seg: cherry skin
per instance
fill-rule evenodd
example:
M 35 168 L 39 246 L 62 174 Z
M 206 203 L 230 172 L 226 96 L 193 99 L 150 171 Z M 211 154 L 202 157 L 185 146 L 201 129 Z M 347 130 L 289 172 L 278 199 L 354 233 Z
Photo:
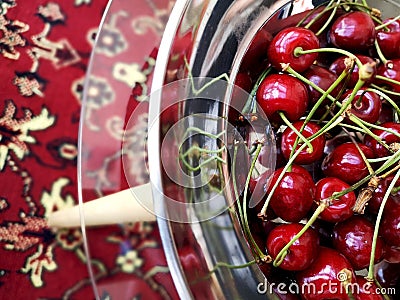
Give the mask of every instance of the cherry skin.
M 293 164 L 291 172 L 286 172 L 275 191 L 270 201 L 270 206 L 277 216 L 288 222 L 297 222 L 304 218 L 311 208 L 314 200 L 315 188 L 311 175 L 302 167 L 294 165 Z M 280 168 L 273 173 L 268 190 L 269 193 L 283 170 L 283 168 Z
M 400 247 L 400 204 L 390 206 L 391 209 L 385 211 L 384 213 L 382 222 L 380 226 L 380 232 L 384 240 L 388 245 L 396 247 Z
M 388 156 L 392 153 L 369 135 L 365 135 L 364 140 L 364 144 L 372 150 L 375 157 L 383 157 Z M 385 130 L 373 129 L 372 132 L 388 145 L 400 142 L 400 138 L 396 137 L 396 135 Z M 380 125 L 380 126 L 400 134 L 400 123 L 388 122 Z
M 350 275 L 348 279 L 351 283 L 355 283 L 355 275 L 349 261 L 340 253 L 336 250 L 324 247 L 321 247 L 319 254 L 310 267 L 305 270 L 301 271 L 296 274 L 296 278 L 300 287 L 313 287 L 310 289 L 304 288 L 302 292 L 302 299 L 309 300 L 322 300 L 327 299 L 348 300 L 349 298 L 344 287 L 344 282 L 339 281 L 339 278 L 345 277 L 343 270 L 349 271 Z
M 367 281 L 364 277 L 357 275 L 356 278 L 357 286 L 359 289 L 358 291 L 356 288 L 353 294 L 355 296 L 356 300 L 381 300 L 385 299 L 381 294 L 380 296 L 380 291 L 375 283 Z
M 307 108 L 309 100 L 308 99 L 308 93 L 304 84 L 299 80 L 292 76 L 285 74 L 273 74 L 266 77 L 261 83 L 257 91 L 256 96 L 257 101 L 270 121 L 279 121 L 280 117 L 276 114 L 279 112 L 283 112 L 290 121 L 298 120 L 305 112 Z
M 377 32 L 377 41 L 381 50 L 383 54 L 386 59 L 395 59 L 400 58 L 400 23 L 398 19 L 397 21 L 387 26 L 388 31 L 382 29 Z M 384 21 L 384 24 L 389 22 L 392 20 L 391 18 Z
M 355 270 L 360 270 L 369 266 L 370 257 L 372 249 L 372 244 L 374 229 L 374 225 L 365 218 L 360 216 L 354 216 L 344 221 L 336 224 L 333 230 L 333 244 L 336 249 L 344 255 L 351 263 Z M 377 263 L 383 258 L 384 250 L 384 244 L 382 239 L 378 236 L 375 253 L 375 263 Z
M 331 71 L 327 69 L 317 65 L 312 65 L 309 69 L 304 72 L 303 76 L 316 85 L 325 91 L 329 89 L 331 85 L 335 82 L 338 76 Z M 307 85 L 309 92 L 309 97 L 310 105 L 314 105 L 318 101 L 322 94 L 309 85 Z M 334 89 L 331 93 L 332 97 L 336 97 L 340 91 L 340 85 Z M 323 103 L 319 106 L 322 107 L 326 104 L 330 106 L 331 102 L 329 99 L 325 99 Z
M 374 43 L 376 34 L 375 25 L 369 14 L 359 11 L 350 12 L 339 17 L 332 25 L 329 34 L 330 42 L 337 47 L 355 52 L 362 52 L 371 47 Z
M 352 191 L 345 194 L 337 199 L 333 200 L 331 205 L 325 209 L 319 216 L 319 218 L 325 221 L 333 223 L 343 221 L 347 219 L 353 215 L 353 211 L 352 209 L 356 201 L 355 193 Z M 340 192 L 350 187 L 348 184 L 337 178 L 333 177 L 327 177 L 320 180 L 316 183 L 316 191 L 315 198 L 317 202 L 324 199 L 331 197 L 335 193 Z
M 311 66 L 318 56 L 318 54 L 314 53 L 295 56 L 295 48 L 301 48 L 304 50 L 319 49 L 319 41 L 315 34 L 311 30 L 299 27 L 288 27 L 288 28 L 281 30 L 272 40 L 268 48 L 268 59 L 272 66 L 279 71 L 282 70 L 281 64 L 289 64 L 296 72 L 302 72 L 306 70 Z
M 322 164 L 322 169 L 325 175 L 327 176 L 340 178 L 344 181 L 349 184 L 353 184 L 357 182 L 367 176 L 369 172 L 365 163 L 360 153 L 355 144 L 348 142 L 340 145 L 336 148 L 329 154 L 325 158 Z M 374 158 L 373 153 L 370 148 L 363 144 L 358 144 L 361 150 L 364 154 L 366 158 Z
M 382 64 L 378 67 L 377 72 L 378 75 L 400 82 L 400 59 L 394 59 L 386 62 L 386 64 Z M 394 92 L 399 93 L 400 93 L 400 84 L 397 84 L 393 83 L 383 80 L 377 80 L 376 78 L 375 83 L 381 86 L 385 86 L 389 87 L 387 89 Z
M 309 152 L 310 148 L 303 149 L 297 157 L 295 158 L 294 163 L 302 165 L 309 164 L 317 161 L 324 155 L 325 138 L 323 134 L 311 142 L 311 144 L 313 147 L 313 152 Z M 297 137 L 297 135 L 291 128 L 287 127 L 284 131 L 282 135 L 281 145 L 281 149 L 285 159 L 289 159 L 290 155 Z M 313 122 L 308 122 L 302 132 L 302 135 L 307 138 L 319 131 L 320 126 Z M 299 131 L 304 123 L 303 121 L 298 121 L 292 124 Z M 299 148 L 299 145 L 296 147 Z
M 330 65 L 329 70 L 336 74 L 338 77 L 346 69 L 345 60 L 348 56 L 342 56 L 338 58 Z M 360 61 L 363 65 L 368 63 L 373 65 L 373 73 L 370 79 L 365 82 L 364 86 L 368 85 L 372 82 L 373 82 L 377 73 L 377 69 L 375 60 L 368 56 L 357 54 L 356 55 L 356 56 Z M 354 88 L 359 78 L 359 69 L 357 64 L 355 64 L 350 76 L 350 78 L 347 84 L 348 89 L 349 88 Z
M 279 267 L 285 270 L 292 271 L 299 271 L 308 268 L 317 256 L 319 251 L 319 241 L 318 234 L 313 229 L 309 228 L 305 232 L 288 250 L 288 253 L 285 257 Z M 269 254 L 274 260 L 278 254 L 295 236 L 304 226 L 295 222 L 290 224 L 282 224 L 274 228 L 269 234 L 266 243 L 266 247 Z
M 350 112 L 357 117 L 367 122 L 372 124 L 376 123 L 379 119 L 382 107 L 382 102 L 379 96 L 375 93 L 371 91 L 367 91 L 364 89 L 360 89 L 356 94 L 356 95 L 352 101 L 352 106 Z M 349 90 L 343 95 L 343 99 L 349 98 L 353 90 Z
M 228 118 L 231 123 L 235 124 L 241 121 L 241 115 L 242 117 L 241 111 L 243 108 L 243 106 L 247 99 L 251 90 L 253 85 L 251 76 L 246 72 L 241 72 L 237 74 L 235 81 L 235 85 L 232 94 L 232 99 L 230 104 Z
M 400 247 L 390 246 L 391 245 L 386 245 L 385 250 L 384 259 L 389 262 L 392 263 L 400 263 Z

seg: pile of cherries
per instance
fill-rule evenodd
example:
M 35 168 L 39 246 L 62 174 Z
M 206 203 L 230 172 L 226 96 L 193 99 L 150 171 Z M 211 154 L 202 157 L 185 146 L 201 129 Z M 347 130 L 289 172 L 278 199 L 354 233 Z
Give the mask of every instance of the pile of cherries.
M 275 33 L 262 28 L 256 36 L 243 61 L 236 83 L 250 93 L 249 101 L 241 115 L 230 115 L 232 124 L 252 123 L 260 111 L 266 115 L 273 127 L 277 146 L 277 169 L 272 173 L 250 172 L 249 193 L 242 195 L 242 203 L 254 199 L 259 204 L 247 212 L 244 231 L 257 262 L 269 281 L 277 283 L 297 284 L 299 295 L 288 292 L 280 295 L 286 299 L 385 299 L 400 295 L 381 295 L 378 289 L 394 287 L 400 283 L 400 154 L 400 17 L 383 19 L 378 10 L 368 6 L 365 1 L 333 1 L 293 18 L 297 21 Z M 357 282 L 361 290 L 357 291 L 345 288 Z M 262 164 L 262 153 L 255 151 L 255 159 Z M 312 285 L 316 289 L 300 289 L 305 285 Z

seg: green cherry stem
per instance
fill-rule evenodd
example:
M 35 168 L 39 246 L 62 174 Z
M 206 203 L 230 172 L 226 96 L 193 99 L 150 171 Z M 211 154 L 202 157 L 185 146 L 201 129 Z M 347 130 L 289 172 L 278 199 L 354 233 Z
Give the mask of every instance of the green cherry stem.
M 300 47 L 296 47 L 294 51 L 294 55 L 297 57 L 304 54 L 319 53 L 324 53 L 328 52 L 340 54 L 347 56 L 355 60 L 356 63 L 359 68 L 361 68 L 363 64 L 361 62 L 357 56 L 350 52 L 342 49 L 334 48 L 320 48 L 316 49 L 304 50 Z
M 255 96 L 259 87 L 261 83 L 267 76 L 271 71 L 273 67 L 269 67 L 261 73 L 253 87 L 245 104 L 242 110 L 242 114 L 246 114 L 251 112 L 255 113 L 255 108 L 257 107 L 256 102 Z
M 386 64 L 388 61 L 384 55 L 379 44 L 377 38 L 374 43 L 379 59 L 381 60 L 383 64 Z
M 298 240 L 315 221 L 328 205 L 327 201 L 325 201 L 321 200 L 321 201 L 317 208 L 314 212 L 312 216 L 307 222 L 301 230 L 282 248 L 275 258 L 273 262 L 273 266 L 277 267 L 282 263 L 288 253 L 289 248 Z
M 368 88 L 367 91 L 370 91 L 375 93 L 381 97 L 389 103 L 395 109 L 396 113 L 400 116 L 400 109 L 396 103 L 387 95 L 381 91 L 373 88 Z
M 330 10 L 335 0 L 331 0 L 325 8 L 317 15 L 307 24 L 304 26 L 303 27 L 307 29 L 308 29 L 318 20 L 328 11 Z M 308 12 L 305 17 L 298 22 L 296 26 L 296 27 L 300 27 L 314 12 L 317 9 L 325 5 L 326 4 L 321 4 L 316 7 Z M 341 0 L 336 0 L 339 1 Z
M 335 6 L 332 11 L 328 19 L 325 23 L 318 31 L 315 35 L 318 36 L 322 33 L 324 32 L 324 31 L 329 25 L 333 19 L 336 14 L 338 7 L 339 6 Z M 339 4 L 341 0 L 338 0 L 337 3 Z
M 382 80 L 385 81 L 398 85 L 400 85 L 400 82 L 386 77 L 380 75 L 376 75 L 376 79 Z
M 377 31 L 381 29 L 387 28 L 387 26 L 394 23 L 398 20 L 400 19 L 400 15 L 397 15 L 396 17 L 387 22 L 382 24 L 375 27 L 375 31 L 376 29 Z
M 376 220 L 375 225 L 373 237 L 371 254 L 370 258 L 370 262 L 368 270 L 368 274 L 366 278 L 367 280 L 372 281 L 374 280 L 374 264 L 376 248 L 377 241 L 379 230 L 380 225 L 382 218 L 383 212 L 387 201 L 392 190 L 400 176 L 400 170 L 398 170 L 390 184 L 382 200 L 381 206 L 380 206 Z
M 371 84 L 371 88 L 372 87 L 387 94 L 395 96 L 400 96 L 400 93 L 391 91 L 389 90 L 385 90 L 387 89 L 382 88 L 379 86 L 375 84 Z

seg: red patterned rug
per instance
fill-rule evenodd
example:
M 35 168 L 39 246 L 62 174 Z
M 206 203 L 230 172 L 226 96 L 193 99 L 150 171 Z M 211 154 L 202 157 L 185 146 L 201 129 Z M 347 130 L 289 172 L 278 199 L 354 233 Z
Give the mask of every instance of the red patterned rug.
M 46 218 L 52 211 L 77 204 L 77 141 L 83 83 L 97 28 L 106 5 L 107 0 L 56 0 L 44 1 L 0 0 L 0 228 L 0 299 L 94 299 L 86 266 L 86 258 L 83 250 L 81 231 L 76 229 L 54 231 L 47 226 Z M 108 226 L 89 230 L 94 272 L 102 299 L 173 299 L 178 298 L 170 276 L 163 252 L 156 223 L 135 223 L 124 226 Z M 124 43 L 103 44 L 104 55 L 131 67 L 140 75 L 141 80 L 134 82 L 133 101 L 141 101 L 141 97 L 150 84 L 152 67 L 148 58 L 155 58 L 157 49 L 145 42 L 158 43 L 171 6 L 168 0 L 120 1 L 137 7 L 136 28 L 131 34 L 141 35 L 144 42 L 140 45 L 129 43 L 130 39 L 113 24 L 108 24 L 113 37 L 117 39 L 123 37 Z M 108 115 L 110 104 L 94 100 L 96 113 L 103 121 L 115 116 Z M 136 54 L 132 57 L 133 46 Z M 143 28 L 150 31 L 144 33 Z

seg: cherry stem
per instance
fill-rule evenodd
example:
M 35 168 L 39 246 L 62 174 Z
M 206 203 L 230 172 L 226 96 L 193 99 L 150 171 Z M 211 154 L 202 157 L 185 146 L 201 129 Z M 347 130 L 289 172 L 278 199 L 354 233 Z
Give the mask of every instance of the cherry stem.
M 342 49 L 334 48 L 321 48 L 306 50 L 304 50 L 300 47 L 296 47 L 293 54 L 297 57 L 304 54 L 319 53 L 324 53 L 329 52 L 341 54 L 349 57 L 355 60 L 356 63 L 359 68 L 363 67 L 362 66 L 362 64 L 358 57 L 353 54 L 350 52 Z
M 332 5 L 333 5 L 334 0 L 331 0 L 325 8 L 317 15 L 307 24 L 303 27 L 307 29 L 308 29 L 318 20 L 328 11 L 330 10 Z M 304 22 L 304 21 L 312 15 L 315 10 L 325 5 L 326 4 L 321 4 L 309 11 L 305 17 L 297 23 L 296 27 L 300 27 Z M 337 0 L 339 1 L 341 0 Z
M 336 14 L 338 7 L 339 6 L 335 6 L 332 11 L 328 19 L 325 23 L 318 31 L 315 35 L 318 36 L 326 29 L 333 19 Z M 341 0 L 338 0 L 337 3 L 339 4 Z
M 279 112 L 280 117 L 281 117 L 284 122 L 297 136 L 299 138 L 308 146 L 307 152 L 311 154 L 314 150 L 312 144 L 294 127 L 292 123 L 288 120 L 283 112 Z
M 262 142 L 257 142 L 257 148 L 254 154 L 246 180 L 245 186 L 243 194 L 243 199 L 242 208 L 244 219 L 244 229 L 250 239 L 252 245 L 261 261 L 265 261 L 265 259 L 266 255 L 261 251 L 257 244 L 254 240 L 251 233 L 250 228 L 248 221 L 247 214 L 247 196 L 249 188 L 249 186 L 253 171 L 255 167 L 259 154 L 261 151 L 263 144 Z
M 304 226 L 280 251 L 277 255 L 273 262 L 273 266 L 278 267 L 283 261 L 288 253 L 289 248 L 302 236 L 311 225 L 315 222 L 318 217 L 325 209 L 328 205 L 327 201 L 322 201 L 321 199 L 321 202 L 311 217 Z
M 377 286 L 380 290 L 381 291 L 383 291 L 383 287 L 381 285 L 378 280 L 374 279 L 374 281 Z M 391 298 L 385 293 L 380 294 L 382 295 L 385 300 L 391 300 Z
M 387 28 L 387 26 L 394 23 L 398 20 L 400 19 L 400 15 L 397 16 L 389 21 L 380 25 L 376 26 L 375 29 L 377 31 L 384 28 Z
M 378 79 L 392 83 L 398 85 L 400 85 L 400 82 L 386 77 L 380 75 L 376 75 L 376 79 Z
M 375 84 L 371 84 L 371 88 L 372 87 L 378 90 L 391 95 L 400 97 L 400 93 L 391 91 L 380 87 Z
M 242 114 L 244 114 L 248 113 L 253 110 L 253 113 L 256 106 L 255 103 L 256 103 L 255 96 L 260 84 L 262 84 L 261 83 L 271 71 L 272 69 L 273 68 L 269 67 L 261 73 L 253 87 L 250 93 L 247 101 L 242 110 Z
M 395 185 L 400 176 L 400 170 L 398 170 L 393 179 L 388 187 L 387 191 L 386 191 L 379 209 L 375 224 L 374 232 L 373 237 L 371 253 L 369 266 L 368 270 L 368 274 L 366 278 L 367 280 L 372 281 L 374 280 L 374 266 L 376 247 L 379 230 L 380 224 L 385 206 L 391 192 L 391 191 Z
M 388 145 L 382 141 L 382 139 L 371 131 L 369 128 L 364 125 L 363 120 L 355 116 L 350 112 L 348 118 L 349 116 L 349 119 L 360 127 L 363 131 L 374 139 L 386 149 L 390 151 L 390 149 Z

